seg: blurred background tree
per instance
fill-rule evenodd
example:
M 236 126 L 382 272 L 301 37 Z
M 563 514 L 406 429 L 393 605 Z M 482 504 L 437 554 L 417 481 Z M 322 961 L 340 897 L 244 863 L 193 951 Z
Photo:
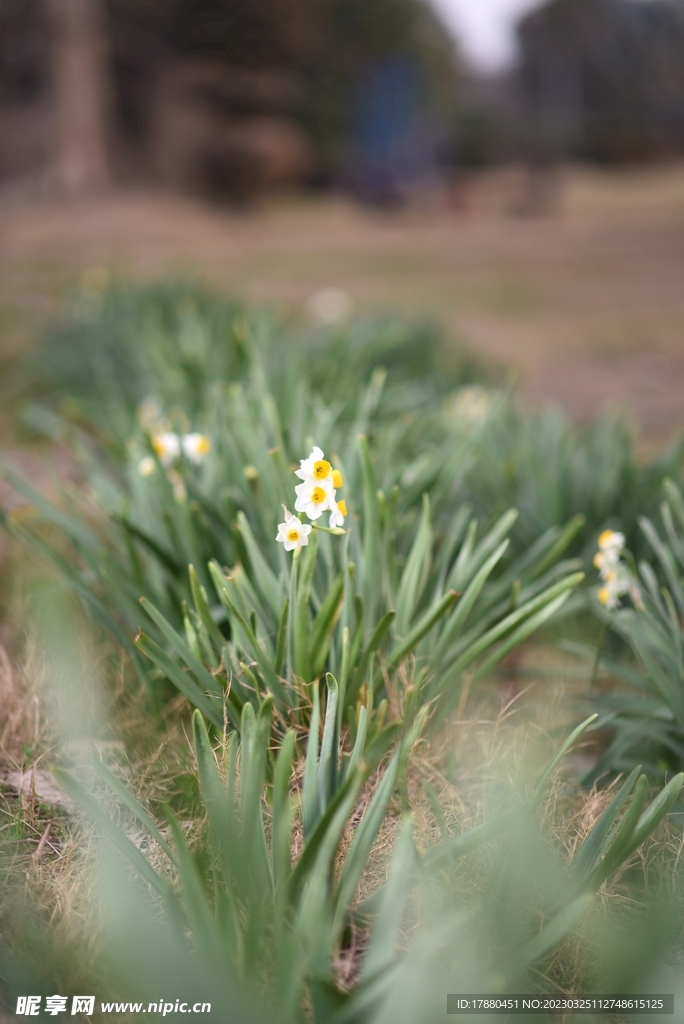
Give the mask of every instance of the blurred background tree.
M 281 184 L 306 181 L 328 182 L 339 174 L 367 98 L 359 87 L 391 58 L 410 68 L 409 93 L 398 116 L 415 122 L 426 111 L 445 110 L 455 82 L 454 46 L 445 28 L 422 0 L 269 0 L 0 0 L 0 177 L 38 181 L 72 192 L 103 186 L 112 176 L 127 180 L 154 179 L 172 187 L 202 192 L 214 198 L 243 200 L 258 191 Z
M 518 65 L 493 75 L 464 67 L 454 39 L 426 0 L 155 0 L 0 0 L 0 180 L 75 194 L 115 182 L 147 181 L 220 200 L 243 202 L 264 191 L 282 186 L 339 184 L 374 202 L 399 202 L 449 169 L 524 160 L 543 184 L 546 169 L 559 160 L 579 158 L 618 161 L 668 156 L 684 150 L 684 2 L 680 0 L 548 0 L 523 19 L 518 29 Z
M 519 27 L 522 90 L 538 155 L 549 157 L 586 157 L 609 161 L 616 161 L 674 155 L 684 148 L 684 5 L 678 0 L 552 0 L 523 20 Z

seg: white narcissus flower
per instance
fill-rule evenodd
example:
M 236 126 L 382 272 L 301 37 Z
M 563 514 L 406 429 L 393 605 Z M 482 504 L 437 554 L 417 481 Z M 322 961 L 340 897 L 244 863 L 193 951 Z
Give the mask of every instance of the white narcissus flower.
M 151 476 L 157 471 L 157 464 L 155 460 L 152 456 L 146 456 L 141 459 L 138 466 L 138 471 L 141 476 L 146 478 Z
M 182 446 L 183 452 L 188 459 L 196 465 L 200 464 L 211 449 L 211 441 L 207 436 L 201 433 L 196 432 L 184 435 L 182 439 Z
M 347 514 L 346 502 L 341 499 L 338 503 L 333 496 L 331 503 L 331 513 L 329 521 L 330 528 L 338 528 L 343 526 L 344 522 L 344 518 Z
M 341 471 L 333 468 L 330 462 L 325 459 L 323 450 L 315 445 L 308 458 L 300 461 L 300 468 L 294 472 L 303 482 L 295 487 L 297 498 L 295 506 L 296 511 L 303 512 L 312 520 L 317 520 L 326 511 L 331 511 L 330 528 L 340 528 L 347 513 L 345 502 L 336 502 L 336 489 L 343 486 Z
M 325 480 L 320 484 L 313 480 L 309 480 L 295 487 L 297 498 L 294 509 L 299 512 L 303 512 L 312 520 L 317 520 L 326 511 L 330 510 L 334 501 L 335 493 L 331 486 L 331 482 Z
M 175 459 L 179 457 L 181 449 L 181 441 L 178 434 L 171 432 L 166 432 L 152 437 L 152 445 L 154 450 L 163 466 L 169 466 Z
M 332 483 L 333 472 L 331 464 L 325 460 L 323 451 L 315 445 L 308 459 L 300 460 L 300 469 L 295 471 L 295 475 L 306 482 L 324 483 L 325 482 Z
M 308 545 L 309 535 L 313 528 L 307 524 L 302 524 L 298 518 L 290 514 L 285 522 L 278 524 L 278 533 L 276 539 L 279 542 L 283 543 L 286 551 L 299 550 L 304 546 Z

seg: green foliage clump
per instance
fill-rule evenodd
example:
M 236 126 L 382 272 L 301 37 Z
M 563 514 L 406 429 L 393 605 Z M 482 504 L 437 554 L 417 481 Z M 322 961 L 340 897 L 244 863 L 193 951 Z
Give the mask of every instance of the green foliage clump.
M 102 981 L 118 998 L 157 1001 L 207 1002 L 226 1019 L 336 1022 L 441 1020 L 447 991 L 505 992 L 537 989 L 534 970 L 588 914 L 597 888 L 626 863 L 668 813 L 683 786 L 684 776 L 676 776 L 649 805 L 646 801 L 646 779 L 636 770 L 617 791 L 566 868 L 551 854 L 539 836 L 536 814 L 554 770 L 590 722 L 585 722 L 568 737 L 537 781 L 505 814 L 451 837 L 427 852 L 418 850 L 409 818 L 401 824 L 385 878 L 364 901 L 355 896 L 421 725 L 420 719 L 400 738 L 392 755 L 368 783 L 372 765 L 339 749 L 335 723 L 336 680 L 328 676 L 328 709 L 320 742 L 317 724 L 308 735 L 306 764 L 300 788 L 294 788 L 295 734 L 289 731 L 275 753 L 269 750 L 273 704 L 269 697 L 257 713 L 245 706 L 240 732 L 214 751 L 202 715 L 193 713 L 193 734 L 201 792 L 209 823 L 202 857 L 189 849 L 180 824 L 169 811 L 163 830 L 102 761 L 94 760 L 95 773 L 149 836 L 155 853 L 145 855 L 74 775 L 60 770 L 58 780 L 81 805 L 105 837 L 127 857 L 137 877 L 131 878 L 110 858 L 101 881 L 106 943 L 100 967 Z M 489 885 L 481 898 L 464 903 L 453 883 L 460 862 L 495 847 Z M 338 969 L 346 950 L 357 949 L 352 974 L 342 983 Z M 11 982 L 18 966 L 6 957 L 3 970 Z M 639 968 L 645 977 L 652 966 L 648 953 Z
M 649 779 L 633 762 L 635 727 L 679 753 L 684 599 L 684 502 L 673 484 L 663 513 L 667 541 L 641 521 L 668 585 L 661 592 L 655 572 L 642 562 L 643 609 L 620 611 L 613 620 L 647 670 L 646 701 L 612 710 L 618 736 L 605 763 L 630 768 L 563 866 L 540 834 L 535 815 L 553 771 L 595 716 L 576 728 L 536 784 L 501 815 L 452 837 L 434 798 L 442 845 L 420 850 L 409 822 L 399 828 L 388 873 L 365 900 L 357 896 L 381 831 L 399 820 L 394 794 L 408 805 L 405 780 L 412 749 L 429 724 L 442 723 L 462 693 L 462 681 L 477 682 L 561 611 L 583 580 L 580 531 L 634 515 L 665 464 L 639 470 L 624 426 L 606 418 L 581 434 L 550 413 L 526 414 L 514 401 L 475 385 L 468 365 L 441 374 L 435 336 L 364 323 L 331 332 L 284 330 L 266 313 L 253 314 L 197 291 L 158 286 L 78 293 L 74 318 L 53 335 L 42 358 L 44 408 L 30 410 L 31 422 L 71 443 L 86 483 L 53 504 L 8 468 L 5 474 L 31 505 L 3 519 L 13 534 L 51 559 L 61 578 L 128 656 L 156 712 L 180 693 L 193 707 L 193 736 L 207 836 L 194 846 L 171 811 L 161 827 L 99 758 L 96 775 L 155 844 L 134 843 L 77 775 L 61 770 L 59 780 L 138 872 L 134 882 L 113 861 L 105 874 L 103 976 L 133 997 L 210 1000 L 226 1019 L 369 1023 L 441 1019 L 448 988 L 513 991 L 536 986 L 535 971 L 581 923 L 602 884 L 621 873 L 678 800 L 684 776 L 674 776 L 649 803 Z M 290 554 L 276 540 L 277 525 L 294 502 L 294 471 L 316 443 L 343 478 L 345 527 L 314 524 L 306 546 Z M 494 865 L 484 892 L 465 902 L 456 884 L 461 858 L 486 854 Z M 207 440 L 200 455 L 188 453 L 179 439 L 202 432 Z M 338 966 L 345 957 L 354 959 L 344 984 Z
M 595 776 L 607 769 L 615 771 L 630 770 L 637 761 L 644 763 L 653 777 L 659 778 L 684 764 L 684 581 L 684 501 L 680 489 L 670 480 L 665 480 L 665 497 L 661 504 L 662 537 L 652 520 L 645 516 L 640 519 L 640 527 L 655 559 L 655 565 L 645 558 L 638 563 L 640 585 L 633 589 L 631 607 L 623 607 L 613 613 L 601 612 L 607 626 L 628 645 L 634 660 L 630 662 L 598 651 L 595 663 L 598 669 L 599 662 L 624 684 L 619 691 L 597 694 L 597 704 L 603 713 L 596 727 L 612 729 L 612 740 L 593 771 Z

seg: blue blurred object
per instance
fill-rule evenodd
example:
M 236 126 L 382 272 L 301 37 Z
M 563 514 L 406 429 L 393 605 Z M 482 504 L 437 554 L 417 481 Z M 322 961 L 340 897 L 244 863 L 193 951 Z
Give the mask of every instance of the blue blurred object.
M 402 204 L 416 187 L 427 181 L 434 175 L 436 164 L 435 132 L 424 99 L 424 75 L 419 61 L 408 56 L 396 54 L 385 58 L 373 65 L 361 79 L 358 90 L 352 144 L 344 178 L 351 190 L 365 200 L 383 206 Z

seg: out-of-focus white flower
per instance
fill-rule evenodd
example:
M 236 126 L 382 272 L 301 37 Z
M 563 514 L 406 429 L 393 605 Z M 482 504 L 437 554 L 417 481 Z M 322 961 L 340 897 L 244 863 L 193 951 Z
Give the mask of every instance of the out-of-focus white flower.
M 599 570 L 613 566 L 619 561 L 621 553 L 625 545 L 625 537 L 622 533 L 608 529 L 602 532 L 598 539 L 598 551 L 594 557 L 594 566 Z
M 313 480 L 307 481 L 295 487 L 297 498 L 294 509 L 299 512 L 303 512 L 312 520 L 317 520 L 326 511 L 330 510 L 335 498 L 335 494 L 330 482 L 324 481 L 320 484 Z
M 333 496 L 331 503 L 331 512 L 329 520 L 329 524 L 330 528 L 338 528 L 342 527 L 344 523 L 344 519 L 347 514 L 346 502 L 341 499 L 338 503 Z
M 188 459 L 196 465 L 200 464 L 211 449 L 211 441 L 207 436 L 201 433 L 196 432 L 184 435 L 182 439 L 182 446 L 183 452 Z
M 620 598 L 632 590 L 632 578 L 627 567 L 620 563 L 616 567 L 612 567 L 602 572 L 603 586 L 599 589 L 598 596 L 599 601 L 610 611 L 620 606 Z
M 313 293 L 306 302 L 306 310 L 313 319 L 326 326 L 330 326 L 341 322 L 350 314 L 352 307 L 352 301 L 350 295 L 342 289 L 334 287 L 325 287 Z
M 607 529 L 600 534 L 598 540 L 599 551 L 608 553 L 619 554 L 623 549 L 625 545 L 625 537 L 623 533 Z
M 309 535 L 312 529 L 310 525 L 301 523 L 299 519 L 293 515 L 288 515 L 285 522 L 278 524 L 278 533 L 276 539 L 279 542 L 283 543 L 286 551 L 299 550 L 304 546 L 308 545 Z
M 141 476 L 146 478 L 151 476 L 157 471 L 157 464 L 152 456 L 145 456 L 140 461 L 138 467 L 138 471 Z
M 609 610 L 614 610 L 620 607 L 620 598 L 629 593 L 635 607 L 642 608 L 643 604 L 638 583 L 621 557 L 625 544 L 624 534 L 609 529 L 602 532 L 598 539 L 598 550 L 593 559 L 593 564 L 599 571 L 602 584 L 598 591 L 597 596 L 601 604 Z
M 163 466 L 168 467 L 175 459 L 179 457 L 181 449 L 181 441 L 178 434 L 171 432 L 165 432 L 152 437 L 152 444 L 154 450 Z
M 481 424 L 487 417 L 492 407 L 492 394 L 480 385 L 469 385 L 460 388 L 449 397 L 445 404 L 445 413 L 450 420 L 474 426 Z

